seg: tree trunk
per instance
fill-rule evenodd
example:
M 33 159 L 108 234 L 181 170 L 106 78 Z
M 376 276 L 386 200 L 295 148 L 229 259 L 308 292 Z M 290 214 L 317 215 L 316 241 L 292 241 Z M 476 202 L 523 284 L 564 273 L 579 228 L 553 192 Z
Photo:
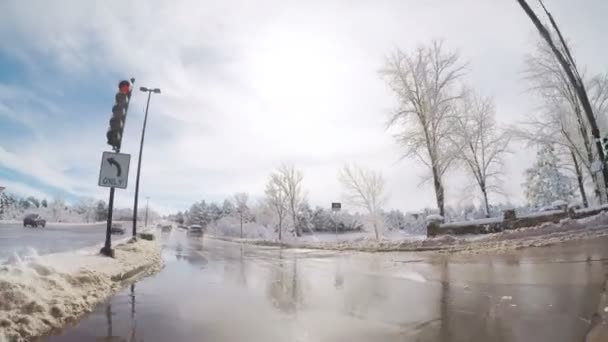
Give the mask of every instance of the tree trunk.
M 602 204 L 602 199 L 600 185 L 598 178 L 596 174 L 592 174 L 592 178 L 594 186 L 594 192 L 595 196 L 597 199 L 599 204 Z
M 484 204 L 485 208 L 486 218 L 488 218 L 490 217 L 490 213 L 488 197 L 487 190 L 485 186 L 485 184 L 484 183 L 481 187 L 481 190 L 483 194 Z
M 581 197 L 583 204 L 583 205 L 586 209 L 588 206 L 588 202 L 584 186 L 583 177 L 582 172 L 575 154 L 573 151 L 570 151 L 573 162 L 575 169 L 576 174 L 579 188 Z
M 375 214 L 373 215 L 372 215 L 374 231 L 375 233 L 376 240 L 379 241 L 379 234 L 377 222 L 377 218 Z
M 243 236 L 243 214 L 241 214 L 240 217 L 240 237 L 242 240 Z
M 300 227 L 298 223 L 297 216 L 296 212 L 295 214 L 295 210 L 296 209 L 292 210 L 292 217 L 295 228 L 296 234 L 297 237 L 301 237 L 302 233 Z
M 282 241 L 282 218 L 279 214 L 279 241 Z
M 443 217 L 444 217 L 444 190 L 437 166 L 433 165 L 432 170 L 435 191 L 438 210 L 439 210 L 439 214 Z

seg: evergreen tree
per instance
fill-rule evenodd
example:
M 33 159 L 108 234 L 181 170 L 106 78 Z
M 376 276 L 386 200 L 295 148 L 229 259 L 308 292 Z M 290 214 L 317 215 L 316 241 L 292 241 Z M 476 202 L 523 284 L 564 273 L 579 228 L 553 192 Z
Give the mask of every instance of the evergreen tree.
M 541 147 L 537 154 L 537 159 L 535 164 L 524 172 L 526 179 L 523 185 L 525 190 L 525 195 L 528 201 L 531 205 L 540 207 L 550 205 L 557 200 L 562 200 L 567 202 L 573 199 L 574 195 L 574 184 L 573 179 L 562 173 L 560 169 L 560 160 L 551 144 Z
M 98 201 L 95 210 L 95 220 L 98 221 L 106 221 L 108 217 L 108 209 L 106 203 L 103 201 Z M 43 207 L 49 206 L 48 205 L 44 199 L 42 202 Z
M 225 217 L 230 216 L 234 213 L 236 208 L 235 208 L 234 204 L 230 201 L 231 200 L 225 199 L 222 206 L 222 216 Z

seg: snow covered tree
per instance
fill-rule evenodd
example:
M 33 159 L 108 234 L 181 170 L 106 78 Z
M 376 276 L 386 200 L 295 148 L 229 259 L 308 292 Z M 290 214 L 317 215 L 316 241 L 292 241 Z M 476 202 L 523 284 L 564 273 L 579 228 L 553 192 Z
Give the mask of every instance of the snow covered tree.
M 95 219 L 96 203 L 93 198 L 81 198 L 78 203 L 74 207 L 76 213 L 80 215 L 86 222 L 88 222 Z
M 234 201 L 236 205 L 235 211 L 240 221 L 240 237 L 243 238 L 243 225 L 247 217 L 249 210 L 248 204 L 249 194 L 242 192 L 234 194 Z
M 59 198 L 55 198 L 49 205 L 49 209 L 51 210 L 52 220 L 57 222 L 61 222 L 64 220 L 63 215 L 67 208 L 65 203 L 63 199 Z
M 48 207 L 48 203 L 46 199 L 43 199 L 41 202 L 41 206 L 44 208 L 47 208 Z
M 288 210 L 289 202 L 288 197 L 281 183 L 281 179 L 272 174 L 267 184 L 265 189 L 266 201 L 267 204 L 272 210 L 276 215 L 278 219 L 278 234 L 279 240 L 282 240 L 283 221 Z
M 544 12 L 550 20 L 551 27 L 547 28 L 540 20 L 534 11 L 531 9 L 526 0 L 518 0 L 519 4 L 535 26 L 546 44 L 546 48 L 550 51 L 553 56 L 552 63 L 547 64 L 553 66 L 554 74 L 561 74 L 561 78 L 568 81 L 562 83 L 569 87 L 572 93 L 576 95 L 577 102 L 579 103 L 586 120 L 598 157 L 597 159 L 603 162 L 606 161 L 601 142 L 600 129 L 598 121 L 597 103 L 593 104 L 586 89 L 583 75 L 579 72 L 576 61 L 573 57 L 570 49 L 555 20 L 541 0 L 540 4 Z M 603 180 L 603 189 L 608 191 L 608 168 L 603 167 L 601 171 Z M 596 193 L 599 197 L 601 200 L 601 193 Z
M 210 223 L 211 222 L 217 222 L 218 220 L 222 218 L 222 210 L 217 204 L 212 202 L 208 205 L 207 210 Z
M 602 186 L 601 176 L 592 171 L 592 164 L 598 157 L 591 131 L 591 127 L 581 106 L 576 90 L 571 84 L 566 74 L 553 53 L 546 43 L 539 41 L 534 52 L 526 57 L 526 78 L 531 86 L 531 90 L 540 97 L 541 111 L 524 126 L 523 137 L 532 142 L 551 143 L 566 147 L 572 166 L 572 170 L 576 175 L 583 204 L 587 206 L 587 197 L 584 185 L 585 174 L 591 178 L 596 199 L 601 202 Z M 593 77 L 584 79 L 590 97 L 589 97 L 597 122 L 602 129 L 606 129 L 606 114 L 608 107 L 608 78 L 604 75 L 598 75 Z
M 95 212 L 95 220 L 99 222 L 100 221 L 106 221 L 108 216 L 108 209 L 106 203 L 103 201 L 98 201 L 96 205 Z M 42 205 L 44 208 L 45 206 L 46 200 L 43 200 Z
M 384 192 L 385 181 L 381 174 L 372 170 L 364 169 L 356 165 L 350 165 L 346 164 L 340 172 L 339 179 L 344 189 L 344 195 L 348 203 L 366 210 L 371 220 L 376 239 L 379 240 L 381 233 L 381 225 L 379 218 L 382 208 L 386 201 L 386 196 Z
M 309 202 L 303 201 L 300 205 L 298 209 L 298 215 L 297 222 L 300 227 L 300 231 L 304 232 L 305 231 L 312 232 L 312 222 L 313 212 L 308 203 Z
M 455 156 L 452 143 L 448 138 L 453 133 L 451 125 L 454 103 L 460 99 L 460 80 L 465 70 L 465 64 L 461 63 L 458 53 L 445 50 L 441 41 L 433 41 L 430 45 L 418 47 L 412 54 L 397 49 L 386 61 L 385 66 L 381 73 L 396 96 L 399 104 L 387 124 L 398 131 L 394 138 L 405 147 L 405 157 L 414 157 L 420 161 L 428 168 L 434 187 L 436 200 L 440 215 L 444 214 L 445 197 L 443 179 Z
M 179 210 L 175 216 L 175 220 L 178 224 L 183 225 L 185 222 L 184 213 L 180 211 Z
M 533 167 L 525 171 L 525 180 L 524 185 L 526 198 L 531 205 L 539 207 L 551 205 L 556 200 L 570 201 L 573 197 L 573 182 L 571 178 L 563 174 L 560 169 L 560 161 L 552 145 L 546 145 L 541 147 L 537 154 L 537 160 Z
M 7 194 L 1 191 L 0 192 L 0 219 L 3 219 L 5 214 L 7 211 L 9 207 L 9 202 Z
M 303 175 L 301 171 L 296 169 L 293 165 L 287 164 L 283 164 L 275 172 L 271 174 L 271 178 L 273 178 L 273 182 L 281 187 L 283 194 L 286 196 L 288 205 L 288 211 L 292 219 L 296 234 L 299 237 L 302 233 L 300 229 L 300 226 L 297 221 L 297 211 L 300 204 L 304 201 L 305 197 L 302 187 Z
M 407 221 L 405 215 L 401 211 L 397 210 L 392 210 L 385 214 L 384 217 L 385 226 L 386 226 L 388 230 L 404 230 L 407 225 Z
M 31 203 L 31 205 L 37 208 L 41 207 L 40 206 L 40 201 L 34 197 L 32 196 L 28 196 L 26 200 Z
M 465 94 L 460 102 L 460 115 L 454 117 L 453 125 L 454 133 L 453 140 L 458 149 L 457 158 L 463 162 L 466 171 L 474 180 L 482 196 L 486 217 L 490 217 L 490 207 L 488 193 L 502 193 L 503 159 L 504 155 L 508 153 L 508 148 L 511 138 L 511 132 L 497 128 L 495 118 L 495 108 L 492 100 L 488 98 L 483 98 L 469 92 Z
M 192 205 L 189 210 L 188 215 L 188 224 L 197 224 L 203 226 L 207 226 L 211 221 L 211 216 L 207 205 L 204 200 L 193 204 Z
M 235 207 L 233 203 L 230 200 L 226 199 L 225 199 L 222 206 L 222 214 L 224 217 L 231 216 L 235 211 Z

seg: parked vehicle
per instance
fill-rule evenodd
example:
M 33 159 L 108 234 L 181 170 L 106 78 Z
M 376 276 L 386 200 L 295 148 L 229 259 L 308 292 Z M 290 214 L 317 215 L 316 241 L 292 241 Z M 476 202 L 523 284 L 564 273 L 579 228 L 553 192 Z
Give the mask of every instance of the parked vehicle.
M 111 227 L 111 233 L 114 234 L 125 234 L 125 230 L 121 223 L 113 223 Z
M 30 226 L 35 228 L 36 227 L 45 227 L 46 223 L 46 220 L 41 217 L 40 215 L 36 214 L 29 214 L 24 218 L 23 225 L 25 227 Z
M 170 232 L 172 229 L 173 228 L 171 224 L 165 224 L 167 225 L 162 225 L 161 230 L 163 232 Z
M 196 225 L 191 225 L 188 229 L 188 235 L 191 236 L 203 236 L 204 234 L 204 228 L 200 225 L 198 225 L 194 224 Z

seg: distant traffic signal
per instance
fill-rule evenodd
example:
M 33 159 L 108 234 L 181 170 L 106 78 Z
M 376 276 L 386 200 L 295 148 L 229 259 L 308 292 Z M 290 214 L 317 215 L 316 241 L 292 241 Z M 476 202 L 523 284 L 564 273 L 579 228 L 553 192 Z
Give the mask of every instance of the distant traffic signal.
M 109 122 L 109 128 L 106 135 L 108 145 L 112 146 L 114 150 L 119 152 L 122 140 L 123 131 L 127 113 L 129 101 L 131 96 L 131 82 L 124 80 L 119 83 L 119 90 L 116 94 L 115 99 L 115 103 L 112 109 L 112 116 Z

